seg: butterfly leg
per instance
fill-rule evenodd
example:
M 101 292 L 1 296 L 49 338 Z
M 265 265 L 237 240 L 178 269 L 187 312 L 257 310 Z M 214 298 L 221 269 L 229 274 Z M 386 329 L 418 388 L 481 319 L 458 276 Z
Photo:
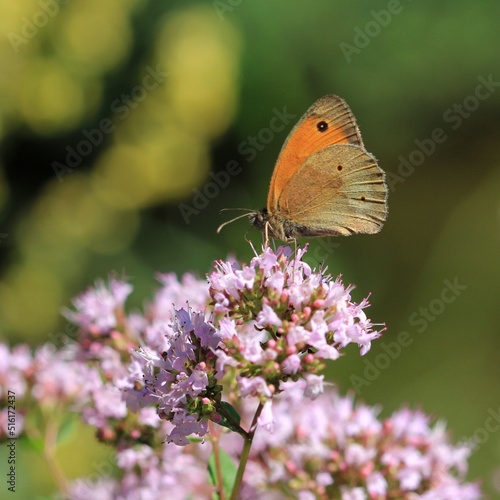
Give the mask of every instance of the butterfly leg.
M 293 269 L 293 279 L 295 280 L 296 267 L 297 253 L 297 243 L 298 243 L 296 238 L 294 238 L 292 239 L 293 243 L 294 254 Z
M 265 239 L 264 244 L 264 248 L 267 248 L 269 245 L 269 232 L 268 230 L 269 226 L 269 222 L 267 221 L 266 220 L 264 233 Z

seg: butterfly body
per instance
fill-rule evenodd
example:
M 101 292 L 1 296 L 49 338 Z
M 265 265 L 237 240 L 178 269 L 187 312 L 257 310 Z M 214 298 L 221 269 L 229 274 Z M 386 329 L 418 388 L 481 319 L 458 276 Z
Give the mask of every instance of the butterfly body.
M 330 94 L 316 101 L 294 127 L 286 140 L 278 158 L 271 181 L 266 208 L 250 214 L 250 221 L 268 237 L 288 241 L 301 237 L 350 235 L 356 233 L 374 233 L 379 232 L 387 215 L 387 190 L 384 173 L 373 156 L 365 150 L 354 116 L 344 99 Z

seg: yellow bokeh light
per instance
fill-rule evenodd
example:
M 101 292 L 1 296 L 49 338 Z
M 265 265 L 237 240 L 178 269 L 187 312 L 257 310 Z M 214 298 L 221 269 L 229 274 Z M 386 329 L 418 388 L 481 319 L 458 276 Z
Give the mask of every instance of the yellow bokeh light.
M 103 103 L 105 74 L 118 68 L 129 54 L 133 40 L 131 18 L 134 8 L 144 4 L 143 0 L 88 0 L 58 4 L 57 12 L 16 52 L 7 37 L 0 44 L 0 53 L 9 64 L 0 77 L 0 131 L 14 122 L 26 123 L 36 134 L 44 137 L 82 130 L 79 138 L 67 145 L 77 150 L 81 141 L 87 140 L 84 130 L 99 128 L 102 120 L 90 126 L 85 120 L 101 107 L 106 119 L 112 123 L 102 135 L 107 141 L 95 150 L 97 158 L 88 175 L 82 167 L 46 183 L 28 213 L 16 224 L 15 234 L 9 235 L 16 244 L 16 262 L 8 267 L 0 291 L 0 315 L 7 331 L 22 333 L 23 337 L 42 335 L 60 320 L 59 310 L 69 287 L 88 272 L 88 266 L 96 254 L 115 254 L 126 251 L 139 229 L 141 209 L 156 204 L 180 200 L 203 182 L 209 172 L 211 142 L 225 132 L 233 119 L 236 107 L 241 43 L 238 31 L 229 23 L 221 23 L 209 7 L 196 5 L 168 12 L 158 23 L 159 31 L 151 53 L 137 63 L 137 78 L 128 89 L 123 89 Z M 5 12 L 9 30 L 23 30 L 18 18 L 31 18 L 41 9 L 39 2 L 23 1 Z M 0 176 L 0 206 L 7 195 Z
M 59 28 L 54 34 L 55 44 L 63 59 L 76 70 L 85 74 L 99 74 L 114 68 L 121 62 L 129 52 L 132 39 L 132 34 L 129 18 L 130 10 L 136 2 L 132 1 L 126 2 L 114 0 L 108 0 L 104 2 L 97 0 L 85 0 L 85 2 L 70 2 L 62 13 Z
M 211 10 L 198 6 L 170 14 L 157 42 L 155 57 L 145 66 L 137 87 L 143 87 L 140 100 L 131 99 L 133 88 L 120 103 L 122 111 L 113 117 L 116 143 L 99 158 L 93 177 L 95 188 L 106 202 L 116 207 L 134 209 L 169 200 L 178 200 L 189 194 L 194 187 L 202 183 L 210 168 L 209 150 L 211 141 L 226 130 L 235 112 L 240 42 L 238 32 L 229 24 L 222 26 Z M 149 85 L 144 85 L 148 74 L 160 75 L 154 81 L 149 77 Z
M 168 73 L 167 83 L 164 88 L 172 103 L 175 114 L 186 127 L 210 139 L 217 137 L 228 127 L 235 113 L 237 97 L 236 93 L 239 70 L 239 60 L 241 48 L 241 41 L 238 31 L 229 23 L 222 24 L 213 11 L 205 6 L 198 7 L 181 11 L 170 17 L 157 41 L 157 55 L 159 63 Z
M 19 90 L 20 110 L 25 121 L 38 133 L 42 135 L 50 134 L 60 130 L 72 127 L 81 120 L 85 111 L 84 92 L 80 82 L 72 77 L 62 66 L 53 60 L 38 59 L 26 67 Z
M 112 206 L 124 208 L 137 208 L 141 206 L 147 205 L 150 194 L 148 188 L 148 184 L 144 182 L 143 163 L 144 163 L 142 151 L 137 147 L 130 145 L 119 145 L 111 148 L 103 154 L 97 164 L 92 176 L 94 188 L 101 198 L 106 201 Z
M 22 237 L 30 235 L 30 241 L 34 240 L 33 235 L 37 236 L 35 240 L 39 242 L 43 241 L 43 247 L 60 246 L 72 252 L 82 247 L 86 247 L 106 252 L 113 250 L 117 251 L 130 242 L 134 236 L 138 225 L 138 217 L 136 213 L 125 212 L 117 210 L 97 196 L 92 183 L 87 175 L 81 175 L 75 173 L 61 182 L 53 181 L 44 191 L 34 209 L 30 226 L 26 227 Z
M 201 142 L 180 131 L 171 130 L 171 135 L 167 135 L 161 140 L 157 137 L 151 137 L 149 141 L 145 140 L 137 146 L 118 144 L 105 153 L 99 162 L 93 175 L 94 186 L 100 197 L 112 206 L 126 209 L 141 208 L 170 199 L 179 198 L 179 193 L 202 177 L 209 168 L 208 151 Z
M 107 254 L 119 252 L 129 244 L 135 236 L 139 223 L 139 217 L 137 212 L 117 209 L 102 201 L 96 194 L 94 190 L 89 190 L 87 194 L 80 200 L 75 215 L 76 223 L 86 223 L 86 229 L 85 242 L 80 242 L 96 252 Z
M 76 173 L 72 173 L 64 177 L 62 182 L 54 180 L 45 187 L 33 209 L 32 216 L 32 223 L 36 229 L 36 234 L 40 235 L 46 245 L 54 244 L 63 241 L 83 241 L 87 234 L 86 226 L 87 222 L 76 220 L 76 214 L 80 203 L 90 188 L 88 176 Z
M 58 312 L 62 298 L 60 280 L 50 270 L 37 265 L 27 265 L 23 264 L 18 266 L 12 266 L 0 285 L 0 315 L 4 327 L 20 331 L 27 337 L 32 336 L 48 335 L 58 319 Z

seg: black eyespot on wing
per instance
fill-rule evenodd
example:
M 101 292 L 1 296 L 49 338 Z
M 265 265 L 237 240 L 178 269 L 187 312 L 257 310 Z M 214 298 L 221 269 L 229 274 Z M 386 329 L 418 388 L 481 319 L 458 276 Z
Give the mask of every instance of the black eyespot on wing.
M 337 167 L 337 171 L 339 171 L 339 172 L 343 170 L 343 166 L 342 165 L 338 165 Z
M 323 132 L 325 132 L 328 128 L 328 123 L 324 121 L 320 121 L 317 125 L 317 127 L 318 131 Z

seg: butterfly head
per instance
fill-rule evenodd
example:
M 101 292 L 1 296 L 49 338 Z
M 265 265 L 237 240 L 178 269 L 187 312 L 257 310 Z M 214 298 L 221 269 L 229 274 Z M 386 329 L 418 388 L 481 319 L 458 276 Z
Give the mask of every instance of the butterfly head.
M 251 224 L 253 225 L 263 233 L 266 241 L 268 241 L 269 237 L 287 242 L 293 240 L 297 237 L 295 225 L 290 221 L 275 214 L 270 213 L 265 207 L 264 209 L 250 213 L 249 216 Z

